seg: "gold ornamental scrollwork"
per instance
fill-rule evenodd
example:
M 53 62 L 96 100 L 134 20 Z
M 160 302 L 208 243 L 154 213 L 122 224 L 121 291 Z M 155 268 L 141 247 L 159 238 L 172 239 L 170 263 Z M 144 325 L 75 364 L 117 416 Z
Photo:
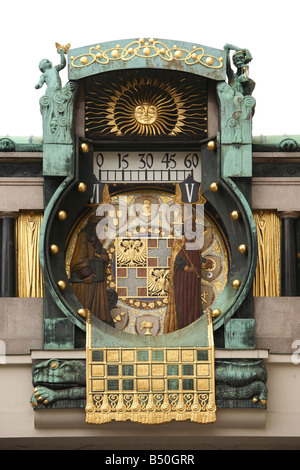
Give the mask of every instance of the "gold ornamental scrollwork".
M 131 42 L 123 48 L 120 44 L 105 50 L 102 50 L 100 45 L 90 47 L 89 52 L 75 57 L 71 56 L 71 66 L 75 68 L 80 68 L 89 66 L 94 63 L 102 65 L 107 65 L 112 61 L 116 61 L 120 60 L 124 62 L 131 61 L 134 57 L 145 58 L 143 59 L 158 57 L 168 62 L 175 61 L 183 62 L 187 65 L 192 66 L 198 64 L 211 69 L 219 69 L 223 67 L 223 58 L 214 56 L 210 54 L 206 54 L 204 48 L 195 45 L 191 50 L 179 47 L 175 43 L 171 48 L 162 42 L 151 38 L 147 41 L 143 38 Z
M 189 420 L 196 423 L 211 423 L 216 422 L 214 347 L 212 320 L 210 310 L 204 318 L 203 326 L 207 333 L 207 340 L 205 345 L 196 347 L 100 347 L 93 345 L 93 327 L 89 313 L 87 317 L 87 345 L 86 349 L 87 371 L 86 422 L 94 424 L 102 424 L 114 421 L 124 421 L 128 420 L 142 424 L 160 424 L 169 422 L 173 420 L 180 421 Z

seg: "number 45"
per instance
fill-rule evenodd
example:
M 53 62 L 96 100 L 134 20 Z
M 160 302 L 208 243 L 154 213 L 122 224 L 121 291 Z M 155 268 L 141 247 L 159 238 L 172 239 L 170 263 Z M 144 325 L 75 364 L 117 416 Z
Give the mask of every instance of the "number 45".
M 176 155 L 177 154 L 173 154 L 169 155 L 169 153 L 166 153 L 161 161 L 161 162 L 166 164 L 166 169 L 172 169 L 176 167 L 176 162 L 174 158 Z

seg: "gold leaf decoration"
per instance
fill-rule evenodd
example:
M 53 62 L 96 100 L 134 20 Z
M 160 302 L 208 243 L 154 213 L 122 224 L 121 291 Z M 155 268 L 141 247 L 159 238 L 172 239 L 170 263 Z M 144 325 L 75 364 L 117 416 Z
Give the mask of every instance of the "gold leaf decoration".
M 213 69 L 220 69 L 224 66 L 223 62 L 224 58 L 215 56 L 205 52 L 204 48 L 198 45 L 193 45 L 192 51 L 174 44 L 170 47 L 166 44 L 151 37 L 147 42 L 144 37 L 131 42 L 126 45 L 122 46 L 118 44 L 114 47 L 107 48 L 103 45 L 92 46 L 83 54 L 71 58 L 71 67 L 76 68 L 88 67 L 93 64 L 97 65 L 105 66 L 115 61 L 120 61 L 127 63 L 136 58 L 143 59 L 151 59 L 158 58 L 168 62 L 172 62 L 183 63 L 188 66 L 200 65 L 206 68 Z
M 142 70 L 123 71 L 122 73 L 111 72 L 87 79 L 86 106 L 86 136 L 95 139 L 99 137 L 115 135 L 120 136 L 134 135 L 147 137 L 189 135 L 197 135 L 202 138 L 206 138 L 207 128 L 207 97 L 206 82 L 204 78 L 182 72 L 176 72 L 157 70 Z

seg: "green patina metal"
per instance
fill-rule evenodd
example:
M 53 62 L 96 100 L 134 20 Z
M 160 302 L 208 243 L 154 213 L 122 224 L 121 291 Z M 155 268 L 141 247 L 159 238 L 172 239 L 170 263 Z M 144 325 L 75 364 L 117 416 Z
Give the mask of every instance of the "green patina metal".
M 274 152 L 290 152 L 299 151 L 300 147 L 300 140 L 299 135 L 291 135 L 271 136 L 267 136 L 261 135 L 259 136 L 254 136 L 252 140 L 253 150 L 257 152 L 260 151 L 265 152 L 269 151 Z
M 108 343 L 113 347 L 117 348 L 122 347 L 147 347 L 158 348 L 171 347 L 175 345 L 179 345 L 183 347 L 192 345 L 196 347 L 208 347 L 207 328 L 207 320 L 206 315 L 203 315 L 191 325 L 185 328 L 166 335 L 154 336 L 140 336 L 122 332 L 108 326 L 96 318 L 92 318 L 92 326 L 93 330 L 92 341 L 92 346 L 96 348 Z
M 37 361 L 33 367 L 33 385 L 35 388 L 31 398 L 31 403 L 34 409 L 51 409 L 74 408 L 84 409 L 86 405 L 86 362 L 81 360 L 62 360 L 53 358 L 46 361 Z M 268 393 L 266 385 L 267 375 L 263 360 L 216 360 L 215 365 L 216 399 L 216 404 L 218 408 L 264 408 Z
M 244 349 L 255 349 L 255 319 L 250 319 L 232 318 L 226 323 L 225 334 L 225 349 L 240 349 L 242 344 Z
M 226 54 L 226 66 L 228 83 L 223 82 L 217 85 L 217 90 L 220 106 L 220 126 L 221 162 L 221 176 L 225 178 L 243 177 L 252 177 L 252 118 L 256 101 L 251 95 L 255 87 L 255 83 L 248 75 L 248 64 L 252 61 L 252 56 L 249 51 L 226 43 L 224 47 Z M 235 51 L 233 58 L 233 63 L 236 68 L 236 72 L 232 70 L 230 55 L 231 50 Z
M 210 152 L 204 143 L 200 144 L 203 157 L 203 194 L 222 217 L 228 233 L 232 254 L 230 274 L 227 285 L 214 305 L 222 314 L 213 321 L 219 347 L 254 348 L 254 328 L 250 335 L 239 334 L 232 336 L 232 324 L 229 320 L 239 312 L 239 325 L 235 323 L 237 330 L 242 332 L 248 319 L 254 317 L 251 301 L 251 291 L 256 262 L 257 251 L 256 230 L 250 206 L 249 193 L 250 178 L 252 174 L 252 117 L 255 100 L 249 95 L 244 94 L 247 88 L 240 84 L 250 81 L 241 74 L 240 64 L 236 74 L 232 74 L 230 84 L 225 83 L 226 74 L 225 63 L 228 71 L 229 47 L 223 51 L 185 43 L 170 41 L 164 40 L 138 41 L 128 40 L 117 43 L 108 43 L 70 50 L 68 54 L 69 83 L 63 88 L 57 77 L 57 70 L 46 94 L 40 101 L 43 120 L 43 142 L 45 189 L 45 213 L 40 240 L 41 261 L 46 283 L 45 310 L 45 347 L 51 349 L 58 348 L 67 349 L 76 344 L 84 346 L 85 321 L 77 314 L 80 305 L 68 283 L 64 264 L 64 247 L 72 225 L 91 196 L 90 189 L 83 195 L 76 190 L 78 182 L 88 176 L 92 163 L 92 154 L 84 156 L 84 164 L 80 155 L 79 144 L 74 134 L 74 113 L 76 109 L 76 81 L 103 72 L 133 68 L 160 68 L 183 71 L 201 75 L 220 84 L 216 83 L 220 104 L 220 133 L 216 136 L 217 150 Z M 172 344 L 198 344 L 200 319 L 196 323 L 176 333 L 167 335 L 164 339 L 127 338 L 126 334 L 113 331 L 100 322 L 96 322 L 100 344 L 104 334 L 114 346 L 134 341 L 141 345 L 145 342 Z M 53 258 L 49 253 L 49 245 L 60 240 L 60 254 Z M 58 221 L 56 215 L 59 210 L 66 210 L 68 214 L 67 222 Z M 248 247 L 247 255 L 241 255 L 237 247 L 244 242 Z M 67 287 L 61 292 L 57 285 L 57 279 L 65 280 Z M 230 213 L 236 209 L 240 214 L 239 221 L 231 220 Z M 209 186 L 212 181 L 218 183 L 218 192 L 211 192 Z M 237 278 L 241 284 L 238 290 L 231 285 Z M 57 118 L 62 118 L 63 125 L 57 126 Z
M 220 180 L 220 188 L 218 192 L 212 196 L 205 194 L 205 196 L 209 197 L 220 210 L 226 226 L 231 246 L 231 267 L 228 281 L 222 293 L 214 303 L 213 308 L 220 310 L 222 314 L 214 320 L 214 327 L 216 331 L 224 324 L 226 332 L 226 321 L 238 312 L 241 318 L 246 317 L 253 316 L 252 296 L 252 285 L 256 267 L 257 253 L 257 239 L 256 228 L 251 209 L 246 198 L 235 182 L 229 178 Z M 241 254 L 238 249 L 241 242 L 246 244 L 248 248 L 247 254 Z M 243 343 L 243 338 L 241 335 L 238 349 L 249 348 L 249 341 Z M 238 209 L 240 215 L 238 220 L 233 220 L 230 216 L 230 212 Z M 234 280 L 239 280 L 241 283 L 238 289 L 235 289 L 232 284 Z M 254 347 L 254 330 L 253 337 L 251 349 Z M 251 303 L 245 301 L 250 295 Z
M 249 78 L 248 73 L 248 65 L 252 60 L 252 56 L 249 50 L 244 48 L 243 49 L 231 44 L 225 44 L 224 49 L 226 53 L 226 68 L 228 80 L 229 84 L 235 92 L 239 93 L 245 96 L 251 95 L 255 87 L 255 82 Z M 232 58 L 233 63 L 237 70 L 233 71 L 231 66 L 230 51 L 235 51 Z
M 53 66 L 51 61 L 47 59 L 42 59 L 39 64 L 39 68 L 42 73 L 40 77 L 39 81 L 35 86 L 36 89 L 39 89 L 46 85 L 46 95 L 51 96 L 55 92 L 61 90 L 62 86 L 61 80 L 59 72 L 66 67 L 65 50 L 61 47 L 58 52 L 60 55 L 60 64 Z
M 82 194 L 77 191 L 76 180 L 71 176 L 64 180 L 56 191 L 49 199 L 45 213 L 41 234 L 41 262 L 48 288 L 49 298 L 45 303 L 47 340 L 48 348 L 52 349 L 59 346 L 63 348 L 69 347 L 69 339 L 74 333 L 75 323 L 80 329 L 84 329 L 84 322 L 76 313 L 80 305 L 68 283 L 67 275 L 61 276 L 65 270 L 64 248 L 72 224 L 76 219 L 78 211 L 90 197 L 89 193 Z M 221 328 L 225 320 L 234 315 L 240 307 L 251 289 L 256 257 L 255 227 L 250 208 L 245 197 L 233 180 L 220 178 L 219 165 L 215 164 L 220 158 L 217 151 L 213 157 L 204 143 L 201 149 L 203 157 L 203 171 L 208 177 L 203 183 L 203 194 L 222 216 L 230 239 L 232 253 L 230 277 L 224 290 L 213 306 L 221 310 L 222 315 L 215 320 L 215 330 Z M 173 334 L 169 334 L 162 338 L 149 339 L 141 337 L 136 337 L 116 331 L 95 319 L 96 325 L 99 332 L 99 344 L 102 344 L 103 336 L 109 337 L 109 343 L 116 346 L 123 345 L 133 341 L 140 345 L 150 341 L 154 344 L 198 344 L 202 339 L 198 331 L 206 331 L 201 326 L 201 319 L 188 327 Z M 60 253 L 54 257 L 49 252 L 49 244 L 60 241 Z M 219 183 L 219 189 L 218 193 L 211 193 L 207 183 L 216 179 Z M 68 221 L 60 221 L 56 215 L 61 210 L 68 210 Z M 246 256 L 239 253 L 238 245 L 242 242 L 248 245 L 248 252 Z M 56 283 L 59 278 L 67 282 L 67 288 L 61 293 Z M 242 216 L 235 222 L 230 216 L 231 210 L 238 210 Z M 241 286 L 238 291 L 232 287 L 232 281 L 237 278 L 241 280 Z M 92 157 L 91 151 L 90 163 L 87 155 L 80 159 L 87 169 L 91 163 Z M 64 333 L 55 339 L 56 330 L 56 322 Z M 240 348 L 249 347 L 249 341 L 245 344 L 241 336 Z M 71 325 L 61 320 L 65 317 L 70 318 Z M 78 170 L 79 174 L 83 176 L 82 171 Z
M 77 87 L 74 83 L 68 82 L 64 87 L 50 95 L 44 95 L 40 100 L 40 108 L 43 119 L 43 172 L 45 176 L 66 176 L 72 174 L 74 170 L 74 163 L 73 159 L 74 153 L 74 134 L 73 125 L 74 103 L 76 96 Z
M 255 82 L 248 75 L 248 64 L 252 61 L 252 56 L 248 50 L 239 48 L 230 44 L 226 44 L 224 48 L 226 52 L 226 63 L 228 83 L 222 83 L 217 85 L 217 91 L 220 103 L 221 133 L 221 155 L 222 177 L 252 177 L 252 118 L 256 101 L 251 95 L 255 87 Z M 236 71 L 232 71 L 230 56 L 230 50 L 234 50 L 233 61 Z
M 76 85 L 72 82 L 68 82 L 63 88 L 59 73 L 66 65 L 65 50 L 59 47 L 60 63 L 54 67 L 49 59 L 43 59 L 40 61 L 39 68 L 42 73 L 39 81 L 34 88 L 38 89 L 46 85 L 46 90 L 45 95 L 40 98 L 40 109 L 43 121 L 43 170 L 44 176 L 66 176 L 72 174 L 74 170 L 74 163 L 73 159 L 74 151 L 74 135 L 73 124 L 74 102 L 76 95 Z
M 224 51 L 196 44 L 164 39 L 147 39 L 141 38 L 110 42 L 106 42 L 102 44 L 97 44 L 69 50 L 68 55 L 69 79 L 76 80 L 100 73 L 114 70 L 142 68 L 154 68 L 183 71 L 200 75 L 215 80 L 225 80 L 226 76 L 226 69 L 224 65 Z
M 62 88 L 58 72 L 66 63 L 63 49 L 59 50 L 61 61 L 55 69 L 49 61 L 40 65 L 43 73 L 37 88 L 47 84 L 46 94 L 40 101 L 43 124 L 43 140 L 35 144 L 43 143 L 45 211 L 40 237 L 40 259 L 45 281 L 44 320 L 44 349 L 66 349 L 85 348 L 85 320 L 77 313 L 81 306 L 70 285 L 65 266 L 65 251 L 68 239 L 78 218 L 82 217 L 92 194 L 91 180 L 93 160 L 93 142 L 88 140 L 89 150 L 86 154 L 81 151 L 81 143 L 86 140 L 74 134 L 74 114 L 77 110 L 77 89 L 86 78 L 104 72 L 154 68 L 198 74 L 212 82 L 219 101 L 220 130 L 213 139 L 216 145 L 213 150 L 207 146 L 207 139 L 192 145 L 202 152 L 202 194 L 220 216 L 224 225 L 231 251 L 230 268 L 227 285 L 212 307 L 222 313 L 213 320 L 216 347 L 228 349 L 255 349 L 255 321 L 253 317 L 252 284 L 256 266 L 257 252 L 256 229 L 251 209 L 252 141 L 252 116 L 256 101 L 251 95 L 255 83 L 248 78 L 248 65 L 252 58 L 250 51 L 226 44 L 223 50 L 169 40 L 141 39 L 111 42 L 74 49 L 68 52 L 69 82 Z M 34 408 L 84 408 L 86 395 L 85 361 L 63 361 L 52 359 L 43 363 L 35 364 L 33 384 L 36 388 L 31 400 Z M 266 375 L 263 361 L 216 361 L 216 402 L 218 407 L 264 407 L 267 396 Z M 204 315 L 188 327 L 166 335 L 151 337 L 128 334 L 111 327 L 92 316 L 93 333 L 92 337 L 93 347 L 135 347 L 208 346 L 207 319 Z M 298 148 L 298 140 L 293 136 L 284 136 L 279 140 L 258 137 L 253 144 L 280 148 Z M 77 191 L 80 180 L 87 183 L 86 192 Z M 60 249 L 54 256 L 48 249 L 54 242 Z M 236 53 L 233 60 L 236 71 L 231 70 L 230 53 L 233 49 Z M 57 217 L 58 211 L 66 211 L 67 217 L 64 221 Z M 247 253 L 240 253 L 239 244 L 246 244 Z M 211 191 L 211 182 L 217 183 L 217 191 Z M 240 214 L 237 219 L 230 217 L 233 210 Z M 62 291 L 58 285 L 58 279 L 66 284 Z M 116 138 L 113 145 L 119 145 Z M 188 140 L 183 145 L 191 145 Z M 239 282 L 238 288 L 233 284 Z M 178 141 L 171 142 L 176 146 Z
M 253 109 L 255 105 L 255 99 L 251 96 L 243 96 L 240 92 L 236 91 L 229 85 L 225 83 L 221 83 L 217 87 L 218 94 L 220 101 L 221 131 L 221 154 L 222 176 L 227 177 L 252 177 L 252 119 Z
M 38 137 L 22 137 L 12 136 L 14 137 L 6 136 L 2 136 L 0 139 L 0 152 L 42 152 L 43 148 L 43 143 L 42 138 Z

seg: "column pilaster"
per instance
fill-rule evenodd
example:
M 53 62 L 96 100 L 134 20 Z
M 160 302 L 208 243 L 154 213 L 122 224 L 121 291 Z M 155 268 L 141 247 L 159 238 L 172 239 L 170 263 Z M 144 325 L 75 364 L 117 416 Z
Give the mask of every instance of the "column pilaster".
M 281 296 L 298 296 L 297 275 L 297 244 L 296 223 L 300 213 L 295 211 L 291 212 L 278 212 L 278 215 L 281 219 Z
M 17 214 L 9 212 L 1 212 L 0 215 L 0 297 L 16 297 L 16 242 L 15 227 Z

